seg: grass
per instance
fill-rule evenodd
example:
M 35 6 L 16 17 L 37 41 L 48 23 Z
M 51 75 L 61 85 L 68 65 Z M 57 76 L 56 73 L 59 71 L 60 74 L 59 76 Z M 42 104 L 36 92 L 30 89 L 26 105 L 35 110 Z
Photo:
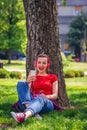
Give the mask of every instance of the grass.
M 18 98 L 17 96 L 16 87 L 18 80 L 16 79 L 0 79 L 0 130 L 86 130 L 87 128 L 87 77 L 82 77 L 84 78 L 73 78 L 65 79 L 66 83 L 67 95 L 68 93 L 69 100 L 72 106 L 70 109 L 68 107 L 65 111 L 59 112 L 61 111 L 55 111 L 51 113 L 45 114 L 42 115 L 43 119 L 44 120 L 39 120 L 34 117 L 31 118 L 27 120 L 22 124 L 18 124 L 18 123 L 14 121 L 10 114 L 10 111 L 12 111 L 11 105 L 15 102 L 16 102 Z M 6 61 L 2 61 L 4 62 L 4 68 L 8 69 L 25 70 L 25 62 L 23 61 L 12 61 L 12 65 L 8 65 Z M 72 69 L 87 71 L 87 63 L 73 63 L 75 62 L 71 63 L 70 64 L 66 69 L 70 69 L 72 66 Z
M 45 114 L 42 115 L 43 119 L 44 120 L 39 120 L 34 117 L 33 117 L 30 119 L 26 120 L 23 124 L 19 124 L 13 120 L 13 119 L 10 114 L 10 111 L 12 111 L 11 107 L 12 103 L 16 102 L 17 100 L 17 96 L 16 87 L 18 80 L 6 79 L 0 79 L 0 116 L 0 130 L 44 130 L 42 129 L 47 130 L 86 130 L 87 128 L 87 77 L 83 77 L 85 78 L 77 78 L 69 79 L 65 79 L 66 83 L 66 87 L 69 98 L 70 101 L 72 105 L 74 105 L 75 106 L 70 109 L 68 107 L 66 110 L 61 112 L 59 111 L 55 111 L 51 113 Z
M 81 70 L 85 72 L 86 71 L 87 73 L 87 63 L 83 62 L 69 62 L 67 67 L 66 65 L 64 68 L 64 69 L 68 69 L 77 70 Z
M 4 66 L 4 68 L 9 69 L 13 69 L 22 70 L 20 69 L 25 70 L 26 66 L 25 67 L 26 61 L 16 60 L 12 60 L 10 65 L 9 63 L 8 65 L 7 60 L 0 60 L 0 62 L 3 62 Z M 85 62 L 68 62 L 68 66 L 64 66 L 64 69 L 69 69 L 80 70 L 87 71 L 87 63 Z
M 8 65 L 7 60 L 3 60 L 5 61 L 2 61 L 4 65 L 4 68 L 7 69 L 22 70 L 25 70 L 26 66 L 25 65 L 25 61 L 16 60 L 12 60 L 10 65 L 9 63 Z

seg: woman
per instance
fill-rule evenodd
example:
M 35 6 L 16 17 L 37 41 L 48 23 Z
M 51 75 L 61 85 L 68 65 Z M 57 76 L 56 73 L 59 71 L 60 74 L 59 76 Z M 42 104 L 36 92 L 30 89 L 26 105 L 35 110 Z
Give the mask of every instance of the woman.
M 37 75 L 35 76 L 28 75 L 27 82 L 18 82 L 17 88 L 19 100 L 18 103 L 19 107 L 23 112 L 18 113 L 12 112 L 11 113 L 12 116 L 16 121 L 21 123 L 25 121 L 27 118 L 37 114 L 40 113 L 50 112 L 54 110 L 53 100 L 54 102 L 57 99 L 58 95 L 58 79 L 56 75 L 52 74 L 48 74 L 47 71 L 47 70 L 50 66 L 50 60 L 48 56 L 44 54 L 40 54 L 36 59 L 35 63 L 35 67 L 37 71 Z

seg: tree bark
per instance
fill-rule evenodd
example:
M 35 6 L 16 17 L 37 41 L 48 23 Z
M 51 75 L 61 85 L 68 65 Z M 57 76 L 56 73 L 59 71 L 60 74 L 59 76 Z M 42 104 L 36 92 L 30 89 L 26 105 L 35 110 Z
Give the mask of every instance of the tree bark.
M 50 57 L 51 61 L 51 72 L 58 75 L 59 81 L 59 97 L 58 101 L 61 106 L 69 106 L 69 101 L 67 96 L 65 82 L 64 77 L 62 64 L 61 53 L 59 37 L 59 33 L 57 17 L 56 2 L 56 0 L 23 0 L 24 4 L 24 7 L 26 16 L 26 20 L 27 36 L 28 40 L 27 44 L 26 55 L 27 60 L 26 61 L 26 66 L 27 76 L 29 70 L 34 68 L 33 64 L 35 59 L 38 54 L 43 53 L 47 54 Z

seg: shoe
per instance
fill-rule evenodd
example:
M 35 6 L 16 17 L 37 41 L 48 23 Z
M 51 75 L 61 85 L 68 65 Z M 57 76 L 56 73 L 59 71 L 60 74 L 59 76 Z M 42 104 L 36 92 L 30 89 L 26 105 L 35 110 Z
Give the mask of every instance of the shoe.
M 17 122 L 22 123 L 27 119 L 26 116 L 26 114 L 21 112 L 20 113 L 12 112 L 11 113 L 12 116 Z
M 42 117 L 38 114 L 36 114 L 35 117 L 40 120 L 42 120 Z

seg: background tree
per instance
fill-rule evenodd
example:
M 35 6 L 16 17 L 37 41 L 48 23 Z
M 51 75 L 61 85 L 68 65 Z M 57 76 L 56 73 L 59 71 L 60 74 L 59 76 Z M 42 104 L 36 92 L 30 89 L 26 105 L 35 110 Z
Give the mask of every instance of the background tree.
M 34 61 L 36 57 L 39 53 L 44 53 L 48 54 L 51 60 L 51 72 L 57 74 L 59 78 L 59 97 L 58 101 L 60 105 L 65 106 L 69 106 L 69 101 L 67 96 L 65 82 L 64 78 L 62 65 L 61 52 L 59 40 L 59 33 L 57 17 L 56 2 L 56 0 L 23 0 L 24 4 L 25 12 L 26 16 L 27 34 L 28 41 L 27 46 L 26 58 L 27 58 L 26 64 L 27 76 L 29 70 L 34 68 Z
M 86 24 L 85 24 L 87 21 L 87 13 L 82 13 L 76 17 L 71 23 L 70 26 L 70 30 L 67 36 L 68 36 L 67 40 L 70 45 L 70 47 L 74 50 L 75 56 L 81 59 L 81 42 L 83 38 L 84 40 L 84 35 L 87 28 L 86 29 Z
M 23 6 L 23 2 L 20 0 L 21 1 L 15 0 L 1 0 L 0 3 L 0 50 L 1 50 L 7 53 L 8 57 L 8 63 L 12 62 L 11 61 L 11 53 L 14 51 L 19 51 L 23 52 L 23 48 L 25 47 L 26 38 L 25 25 L 25 20 Z

